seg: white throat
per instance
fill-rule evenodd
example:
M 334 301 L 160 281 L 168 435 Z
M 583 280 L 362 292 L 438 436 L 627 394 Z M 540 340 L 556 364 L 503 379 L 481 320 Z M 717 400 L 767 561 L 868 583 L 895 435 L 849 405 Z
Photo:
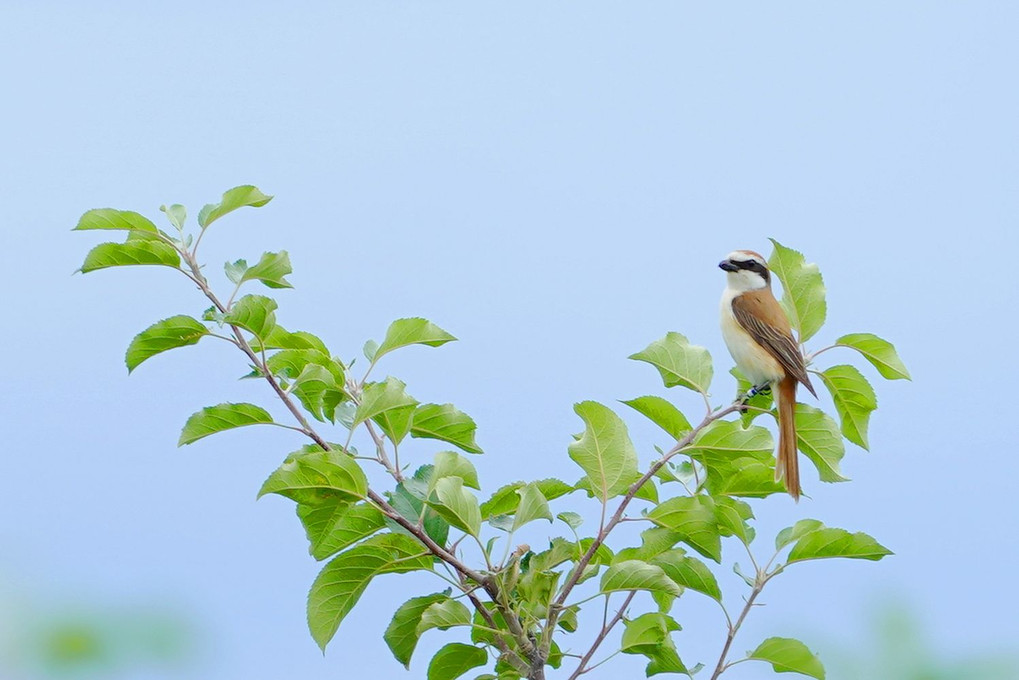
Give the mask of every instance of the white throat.
M 756 272 L 742 269 L 734 272 L 726 272 L 728 290 L 737 293 L 765 288 L 768 284 L 761 275 Z

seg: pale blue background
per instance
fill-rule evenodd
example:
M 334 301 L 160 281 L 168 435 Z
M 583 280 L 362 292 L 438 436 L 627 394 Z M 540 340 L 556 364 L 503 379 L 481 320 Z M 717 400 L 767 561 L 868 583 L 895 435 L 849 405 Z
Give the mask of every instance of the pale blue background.
M 293 258 L 295 290 L 279 294 L 281 323 L 318 332 L 340 355 L 353 356 L 398 316 L 427 315 L 462 340 L 439 350 L 411 349 L 385 362 L 420 400 L 452 401 L 476 418 L 487 455 L 476 460 L 487 489 L 520 476 L 578 476 L 565 447 L 580 424 L 570 406 L 583 398 L 611 401 L 662 389 L 652 370 L 624 358 L 669 330 L 679 330 L 714 353 L 718 399 L 730 396 L 729 360 L 717 329 L 718 259 L 737 246 L 769 251 L 768 235 L 800 249 L 821 266 L 829 290 L 829 323 L 812 347 L 848 332 L 871 330 L 895 342 L 914 375 L 913 383 L 875 381 L 881 403 L 871 425 L 871 453 L 850 447 L 844 467 L 855 483 L 823 487 L 807 472 L 808 498 L 795 507 L 784 497 L 757 504 L 763 548 L 778 529 L 805 515 L 873 534 L 897 553 L 883 562 L 807 564 L 775 582 L 734 646 L 742 652 L 769 635 L 800 636 L 817 649 L 870 654 L 869 611 L 894 599 L 913 610 L 940 659 L 994 654 L 1015 645 L 1016 561 L 1015 337 L 1019 131 L 1019 13 L 1013 3 L 740 3 L 709 7 L 688 3 L 294 3 L 203 3 L 152 6 L 4 3 L 0 9 L 0 194 L 3 206 L 3 464 L 0 476 L 0 631 L 10 642 L 28 617 L 73 603 L 102 610 L 138 606 L 180 613 L 196 629 L 198 651 L 178 670 L 130 670 L 124 677 L 265 678 L 423 677 L 428 650 L 452 638 L 431 632 L 408 675 L 391 658 L 380 633 L 413 584 L 392 577 L 369 591 L 323 659 L 305 629 L 304 597 L 317 570 L 289 501 L 253 498 L 262 479 L 298 441 L 286 431 L 242 430 L 176 450 L 178 430 L 192 410 L 225 400 L 270 400 L 262 386 L 234 381 L 246 369 L 238 354 L 211 342 L 150 361 L 128 379 L 122 353 L 132 335 L 159 318 L 206 306 L 183 278 L 157 268 L 70 276 L 96 238 L 68 232 L 86 208 L 112 206 L 157 216 L 160 203 L 184 202 L 193 212 L 231 186 L 251 182 L 277 197 L 265 210 L 240 212 L 216 224 L 202 247 L 215 281 L 225 260 L 286 247 Z M 716 658 L 724 622 L 694 594 L 677 607 L 679 651 L 689 663 Z M 643 660 L 624 656 L 586 677 L 641 675 Z M 646 461 L 658 436 L 627 413 Z M 731 678 L 772 677 L 766 666 L 734 668 Z M 676 392 L 677 404 L 698 414 L 698 399 Z M 413 587 L 440 588 L 422 576 Z M 736 582 L 722 583 L 737 603 Z

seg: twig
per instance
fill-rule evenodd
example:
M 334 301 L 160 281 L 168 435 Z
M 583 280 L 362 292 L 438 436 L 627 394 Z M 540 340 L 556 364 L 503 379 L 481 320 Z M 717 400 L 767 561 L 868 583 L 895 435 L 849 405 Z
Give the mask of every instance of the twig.
M 591 670 L 587 665 L 599 647 L 614 627 L 623 618 L 630 603 L 636 594 L 636 591 L 630 591 L 623 603 L 612 619 L 605 623 L 588 652 L 582 657 L 575 671 L 569 676 L 569 680 L 575 680 L 581 675 Z

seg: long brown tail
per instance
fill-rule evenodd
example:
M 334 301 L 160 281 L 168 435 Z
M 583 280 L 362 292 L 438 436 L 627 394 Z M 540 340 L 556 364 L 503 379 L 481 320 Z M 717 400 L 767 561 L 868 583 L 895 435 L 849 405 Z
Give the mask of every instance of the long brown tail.
M 794 416 L 795 410 L 797 380 L 792 377 L 786 377 L 778 383 L 779 439 L 776 470 L 776 481 L 784 479 L 787 490 L 794 500 L 798 501 L 801 491 L 799 477 L 797 445 Z

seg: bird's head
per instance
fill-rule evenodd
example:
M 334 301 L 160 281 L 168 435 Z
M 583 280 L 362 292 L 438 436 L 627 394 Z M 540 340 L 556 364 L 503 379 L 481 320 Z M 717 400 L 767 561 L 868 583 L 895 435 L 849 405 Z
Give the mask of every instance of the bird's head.
M 770 286 L 770 274 L 765 259 L 758 253 L 748 250 L 736 250 L 729 255 L 717 265 L 727 273 L 728 284 L 730 288 L 741 291 L 760 289 Z

